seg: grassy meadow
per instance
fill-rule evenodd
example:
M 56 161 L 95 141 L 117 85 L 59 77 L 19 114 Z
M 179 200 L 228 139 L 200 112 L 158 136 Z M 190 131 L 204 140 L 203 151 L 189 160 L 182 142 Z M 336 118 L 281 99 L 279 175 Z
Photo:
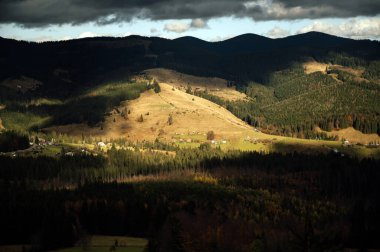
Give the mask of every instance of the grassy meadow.
M 146 239 L 130 237 L 118 236 L 110 236 L 92 235 L 87 237 L 82 241 L 80 241 L 81 245 L 75 247 L 57 250 L 54 251 L 59 252 L 64 252 L 95 251 L 93 252 L 102 251 L 112 251 L 112 250 L 116 251 L 129 252 L 142 252 L 146 249 L 148 242 Z

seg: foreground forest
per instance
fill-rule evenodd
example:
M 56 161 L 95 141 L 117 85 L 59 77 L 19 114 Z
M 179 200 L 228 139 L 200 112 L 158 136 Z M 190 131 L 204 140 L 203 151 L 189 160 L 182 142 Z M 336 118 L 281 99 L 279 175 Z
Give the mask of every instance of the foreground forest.
M 322 251 L 327 249 L 342 250 L 346 248 L 380 248 L 377 237 L 380 221 L 379 210 L 379 161 L 372 159 L 359 160 L 334 154 L 325 155 L 283 154 L 267 154 L 240 152 L 224 152 L 206 145 L 191 151 L 171 148 L 161 145 L 162 152 L 158 152 L 158 145 L 153 149 L 141 152 L 111 148 L 105 156 L 86 154 L 72 156 L 63 154 L 53 157 L 1 157 L 1 217 L 2 227 L 5 232 L 1 239 L 1 244 L 29 244 L 33 250 L 47 250 L 73 246 L 90 234 L 123 235 L 149 238 L 148 251 Z

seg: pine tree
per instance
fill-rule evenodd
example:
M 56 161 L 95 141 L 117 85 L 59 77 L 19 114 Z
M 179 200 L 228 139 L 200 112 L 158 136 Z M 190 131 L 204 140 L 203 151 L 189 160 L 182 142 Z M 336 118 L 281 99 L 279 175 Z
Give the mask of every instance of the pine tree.
M 168 124 L 171 125 L 173 124 L 173 117 L 171 113 L 168 118 Z
M 215 135 L 213 131 L 208 131 L 207 134 L 207 140 L 214 140 L 215 139 Z

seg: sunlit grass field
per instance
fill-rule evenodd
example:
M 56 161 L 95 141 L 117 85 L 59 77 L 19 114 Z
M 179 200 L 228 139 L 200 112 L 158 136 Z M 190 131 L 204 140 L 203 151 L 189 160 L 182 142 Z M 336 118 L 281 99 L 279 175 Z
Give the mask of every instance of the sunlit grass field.
M 130 252 L 143 252 L 149 242 L 146 239 L 130 237 L 120 236 L 109 236 L 95 235 L 89 237 L 87 246 L 80 246 L 58 250 L 56 252 L 64 252 L 95 251 L 93 252 L 102 251 L 112 251 L 112 247 L 115 246 L 115 251 Z M 118 243 L 117 247 L 116 248 L 115 243 Z
M 115 251 L 128 252 L 140 252 L 144 251 L 148 243 L 147 239 L 140 238 L 121 236 L 112 236 L 95 235 L 86 237 L 87 241 L 83 244 L 74 247 L 57 250 L 54 251 L 59 252 L 77 252 L 84 251 L 97 252 L 112 251 L 111 249 L 115 246 Z M 16 245 L 0 246 L 0 251 L 14 252 L 31 251 L 32 246 L 28 244 L 26 245 Z M 117 243 L 117 246 L 114 244 Z
M 42 116 L 29 112 L 24 113 L 12 111 L 11 111 L 4 110 L 0 111 L 0 117 L 2 120 L 3 126 L 7 129 L 23 132 L 29 131 L 31 129 L 41 127 L 49 121 L 52 118 L 48 116 Z

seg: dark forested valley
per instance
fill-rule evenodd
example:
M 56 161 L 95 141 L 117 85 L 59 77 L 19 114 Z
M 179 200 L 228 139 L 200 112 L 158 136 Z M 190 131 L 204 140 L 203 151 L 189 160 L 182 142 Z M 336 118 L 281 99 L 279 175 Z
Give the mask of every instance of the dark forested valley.
M 230 152 L 209 149 L 205 146 L 192 151 L 178 150 L 175 158 L 153 152 L 145 154 L 113 149 L 107 152 L 107 157 L 88 155 L 73 157 L 64 156 L 55 158 L 42 157 L 16 158 L 1 157 L 1 217 L 2 227 L 5 232 L 0 243 L 23 244 L 32 244 L 32 249 L 42 250 L 73 246 L 86 235 L 95 234 L 121 235 L 147 237 L 149 251 L 304 251 L 318 251 L 334 248 L 339 251 L 348 248 L 376 248 L 380 245 L 377 237 L 380 222 L 379 209 L 379 161 L 371 159 L 358 160 L 333 154 L 310 156 L 299 154 L 269 154 Z

